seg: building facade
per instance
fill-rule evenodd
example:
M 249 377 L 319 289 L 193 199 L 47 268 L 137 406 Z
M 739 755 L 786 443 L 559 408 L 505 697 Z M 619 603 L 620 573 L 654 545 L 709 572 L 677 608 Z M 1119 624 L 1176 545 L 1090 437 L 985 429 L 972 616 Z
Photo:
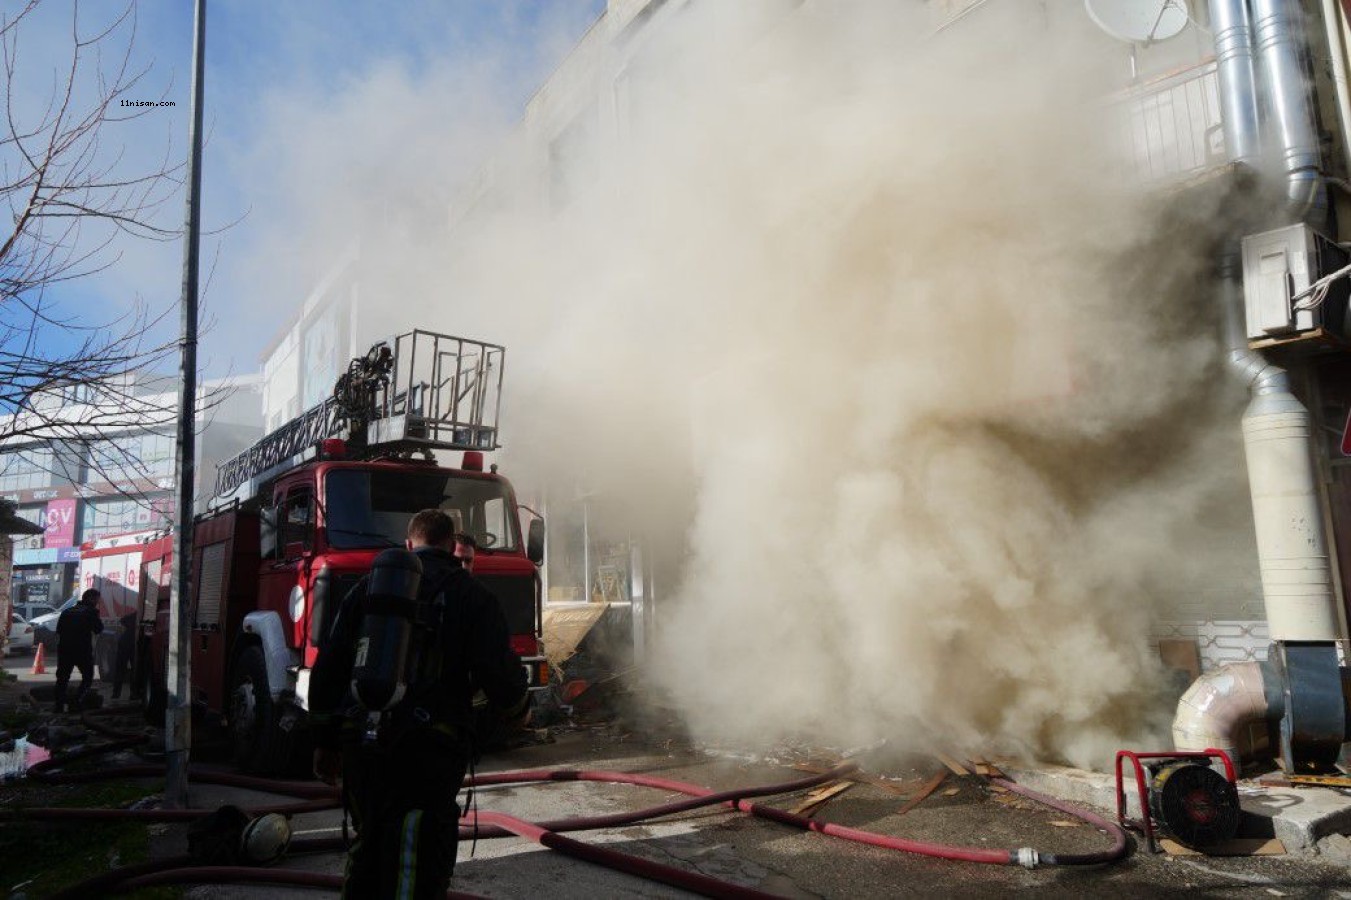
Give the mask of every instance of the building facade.
M 17 608 L 45 604 L 56 607 L 78 591 L 81 544 L 114 534 L 170 528 L 176 511 L 174 414 L 178 397 L 172 379 L 141 375 L 103 395 L 84 384 L 36 401 L 40 410 L 60 410 L 73 425 L 59 428 L 59 436 L 34 442 L 15 437 L 0 447 L 0 496 L 17 506 L 17 517 L 43 528 L 43 534 L 15 538 L 9 599 Z M 199 486 L 212 487 L 215 465 L 238 452 L 260 435 L 261 377 L 249 376 L 204 382 L 199 399 L 197 479 Z M 132 413 L 118 409 L 111 396 L 126 397 Z M 13 417 L 0 418 L 0 433 L 12 428 Z
M 610 0 L 603 14 L 530 100 L 518 126 L 449 211 L 451 243 L 475 232 L 502 213 L 551 216 L 604 183 L 608 172 L 662 115 L 673 86 L 660 75 L 689 11 L 702 8 L 702 28 L 745 15 L 740 5 L 693 0 Z M 1174 197 L 1179 206 L 1214 202 L 1200 192 L 1241 193 L 1250 177 L 1270 166 L 1241 158 L 1232 86 L 1215 41 L 1234 38 L 1229 13 L 1258 4 L 1240 0 L 1172 4 L 1167 35 L 1116 35 L 1094 18 L 1094 8 L 1111 4 L 1049 3 L 1038 0 L 929 0 L 926 39 L 940 40 L 1000 11 L 1016 8 L 1020 16 L 1111 61 L 1120 77 L 1102 95 L 1126 164 L 1161 197 Z M 1290 370 L 1300 401 L 1313 413 L 1319 438 L 1310 445 L 1330 554 L 1341 639 L 1347 638 L 1345 579 L 1351 572 L 1351 460 L 1339 445 L 1351 405 L 1351 375 L 1345 340 L 1292 322 L 1267 335 L 1251 334 L 1234 352 L 1265 354 Z M 307 301 L 303 311 L 269 351 L 265 363 L 265 419 L 272 428 L 322 399 L 346 360 L 363 351 L 372 338 L 420 323 L 397 321 L 398 313 L 364 308 L 359 253 L 348 253 Z M 1337 224 L 1351 214 L 1346 195 L 1351 107 L 1346 96 L 1348 29 L 1343 4 L 1264 0 L 1298 25 L 1252 48 L 1246 64 L 1259 73 L 1281 64 L 1257 56 L 1284 42 L 1308 87 L 1308 120 L 1318 151 L 1301 171 L 1317 173 L 1328 213 L 1316 226 L 1332 244 L 1345 239 Z M 673 570 L 655 572 L 641 536 L 630 532 L 606 510 L 623 508 L 625 499 L 601 496 L 583 484 L 554 484 L 548 490 L 550 601 L 631 600 L 651 604 L 655 590 L 672 582 Z M 1221 579 L 1164 605 L 1155 637 L 1193 646 L 1201 669 L 1264 656 L 1271 637 L 1261 593 L 1237 575 L 1232 582 Z M 848 15 L 848 4 L 829 0 L 783 0 L 753 4 L 762 21 L 740 33 L 773 35 L 776 21 L 803 14 Z M 1270 98 L 1251 102 L 1253 117 L 1274 115 Z

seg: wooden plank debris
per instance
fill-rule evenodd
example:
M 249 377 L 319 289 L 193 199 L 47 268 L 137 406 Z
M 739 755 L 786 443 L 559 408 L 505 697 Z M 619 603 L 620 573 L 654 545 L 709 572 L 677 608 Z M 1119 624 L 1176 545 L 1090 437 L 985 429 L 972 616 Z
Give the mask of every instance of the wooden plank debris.
M 1032 801 L 1023 798 L 1016 794 L 1007 791 L 991 794 L 990 799 L 1005 806 L 1011 807 L 1017 809 L 1027 810 L 1041 808 Z
M 1203 852 L 1182 845 L 1170 838 L 1159 838 L 1159 845 L 1167 854 L 1181 856 L 1253 856 L 1282 855 L 1287 852 L 1285 846 L 1278 838 L 1237 838 L 1208 848 Z
M 968 764 L 975 774 L 988 778 L 995 778 L 1006 779 L 1008 776 L 995 764 L 988 759 L 980 756 L 975 756 L 968 759 Z
M 790 810 L 793 814 L 811 816 L 827 801 L 853 787 L 856 782 L 850 781 L 838 781 L 832 782 L 813 791 L 799 804 Z
M 960 777 L 971 775 L 969 771 L 953 758 L 940 752 L 935 752 L 935 757 L 941 762 L 955 775 Z
M 924 783 L 924 779 L 897 780 L 876 776 L 859 771 L 855 771 L 844 776 L 843 780 L 873 785 L 889 792 L 902 796 L 908 796 Z M 792 769 L 817 774 L 824 774 L 833 770 L 836 764 L 796 763 L 791 766 Z
M 948 777 L 948 772 L 940 771 L 931 778 L 920 790 L 915 796 L 908 801 L 898 810 L 897 815 L 904 815 L 933 793 Z
M 921 779 L 915 779 L 903 781 L 896 781 L 874 776 L 867 776 L 861 779 L 869 784 L 903 797 L 908 797 L 925 782 Z
M 1323 786 L 1345 788 L 1351 788 L 1351 776 L 1343 775 L 1296 775 L 1287 776 L 1290 786 Z

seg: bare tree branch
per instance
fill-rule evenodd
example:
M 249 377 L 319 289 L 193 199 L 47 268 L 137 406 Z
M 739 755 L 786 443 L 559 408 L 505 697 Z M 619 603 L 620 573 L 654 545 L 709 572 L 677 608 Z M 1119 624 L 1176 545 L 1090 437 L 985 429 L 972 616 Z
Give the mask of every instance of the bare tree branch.
M 167 338 L 167 312 L 155 314 L 140 300 L 124 314 L 73 314 L 54 305 L 52 288 L 105 270 L 120 261 L 119 242 L 127 237 L 167 242 L 181 236 L 179 228 L 163 224 L 163 206 L 181 190 L 186 164 L 166 134 L 163 153 L 147 165 L 133 162 L 116 136 L 126 123 L 151 114 L 168 93 L 146 96 L 147 67 L 141 67 L 134 51 L 137 26 L 136 0 L 111 10 L 103 4 L 83 6 L 79 0 L 29 0 L 0 11 L 0 72 L 5 96 L 0 107 L 0 197 L 9 214 L 0 224 L 0 477 L 10 470 L 77 484 L 97 482 L 143 503 L 142 483 L 162 478 L 162 460 L 144 461 L 136 451 L 146 434 L 170 435 L 177 419 L 177 378 L 153 373 L 177 371 L 179 340 Z M 69 5 L 65 54 L 38 58 L 31 42 L 32 29 Z M 229 395 L 215 390 L 198 402 L 209 413 Z

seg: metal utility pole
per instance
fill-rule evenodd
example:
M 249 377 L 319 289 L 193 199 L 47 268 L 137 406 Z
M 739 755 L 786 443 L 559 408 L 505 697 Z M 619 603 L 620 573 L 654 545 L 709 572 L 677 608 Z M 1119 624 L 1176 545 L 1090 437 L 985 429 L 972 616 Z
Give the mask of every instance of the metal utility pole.
M 170 598 L 170 644 L 167 663 L 168 693 L 165 728 L 167 772 L 164 798 L 167 808 L 187 807 L 187 773 L 191 731 L 190 664 L 190 583 L 195 479 L 196 365 L 198 281 L 200 228 L 201 157 L 205 22 L 205 0 L 195 0 L 187 205 L 183 285 L 181 299 L 181 355 L 179 409 L 176 448 L 176 540 L 172 560 L 172 580 Z

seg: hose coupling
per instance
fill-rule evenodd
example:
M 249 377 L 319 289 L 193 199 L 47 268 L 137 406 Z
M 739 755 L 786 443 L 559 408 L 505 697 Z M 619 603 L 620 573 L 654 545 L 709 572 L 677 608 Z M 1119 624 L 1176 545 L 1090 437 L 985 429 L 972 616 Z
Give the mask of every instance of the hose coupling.
M 1029 869 L 1035 869 L 1039 863 L 1039 855 L 1037 850 L 1029 847 L 1025 847 L 1017 849 L 1015 860 L 1017 864 Z

